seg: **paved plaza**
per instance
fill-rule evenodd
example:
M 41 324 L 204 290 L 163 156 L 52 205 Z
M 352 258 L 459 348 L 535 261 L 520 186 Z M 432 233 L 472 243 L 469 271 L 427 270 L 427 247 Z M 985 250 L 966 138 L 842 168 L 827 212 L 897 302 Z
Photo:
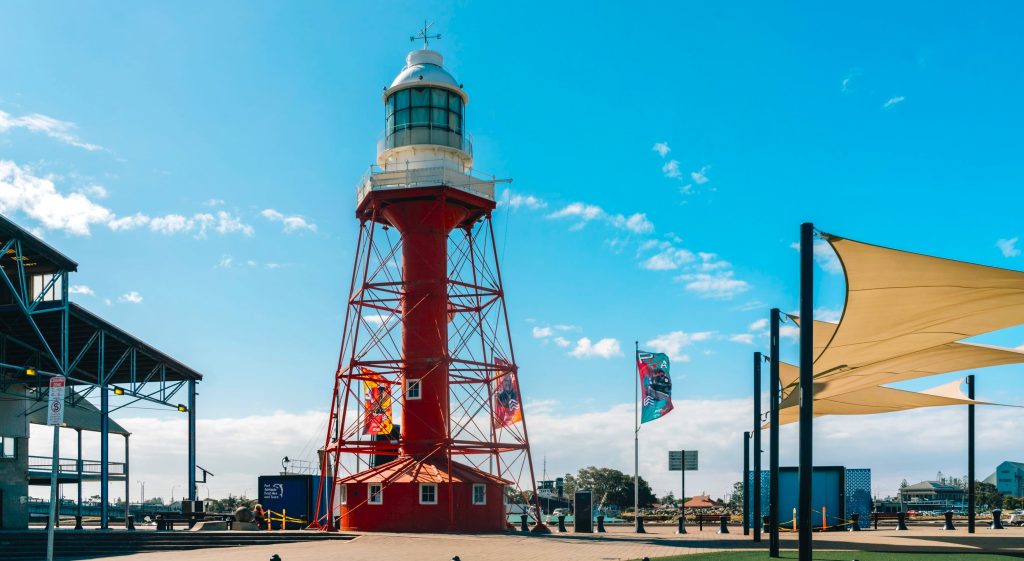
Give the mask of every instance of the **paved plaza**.
M 106 558 L 115 561 L 265 561 L 275 553 L 284 561 L 448 561 L 458 554 L 462 561 L 618 561 L 651 557 L 755 548 L 750 538 L 734 527 L 729 535 L 720 535 L 713 529 L 705 528 L 702 533 L 694 529 L 685 536 L 674 535 L 674 527 L 654 526 L 644 535 L 632 534 L 629 528 L 613 527 L 605 534 L 554 534 L 545 536 L 495 535 L 399 534 L 375 533 L 359 534 L 354 540 L 325 543 L 303 543 L 139 554 Z M 1024 554 L 1024 529 L 1014 528 L 998 531 L 981 528 L 972 536 L 963 528 L 951 533 L 928 527 L 912 527 L 910 531 L 887 530 L 815 534 L 815 547 L 820 549 L 907 552 L 940 552 Z M 795 534 L 782 534 L 783 549 L 796 548 Z

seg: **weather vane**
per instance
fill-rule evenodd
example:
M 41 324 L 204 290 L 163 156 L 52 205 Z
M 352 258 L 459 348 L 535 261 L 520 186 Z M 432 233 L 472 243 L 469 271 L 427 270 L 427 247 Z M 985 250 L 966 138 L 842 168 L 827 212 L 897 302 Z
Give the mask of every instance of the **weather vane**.
M 410 37 L 410 41 L 415 41 L 418 39 L 423 39 L 424 49 L 427 49 L 429 44 L 429 39 L 441 39 L 441 34 L 429 35 L 428 33 L 429 29 L 435 24 L 432 21 L 429 25 L 425 19 L 423 29 L 416 35 Z

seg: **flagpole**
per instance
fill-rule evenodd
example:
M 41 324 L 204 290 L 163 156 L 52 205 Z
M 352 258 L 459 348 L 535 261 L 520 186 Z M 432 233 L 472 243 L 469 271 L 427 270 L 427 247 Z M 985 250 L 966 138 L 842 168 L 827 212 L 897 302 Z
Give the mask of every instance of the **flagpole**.
M 635 411 L 634 450 L 634 465 L 635 469 L 634 474 L 634 501 L 635 523 L 635 531 L 639 532 L 640 528 L 639 523 L 639 490 L 638 481 L 639 463 L 638 442 L 639 420 L 639 373 L 638 364 L 639 354 L 638 341 L 635 341 L 635 354 L 634 358 L 635 374 L 635 397 L 634 401 Z

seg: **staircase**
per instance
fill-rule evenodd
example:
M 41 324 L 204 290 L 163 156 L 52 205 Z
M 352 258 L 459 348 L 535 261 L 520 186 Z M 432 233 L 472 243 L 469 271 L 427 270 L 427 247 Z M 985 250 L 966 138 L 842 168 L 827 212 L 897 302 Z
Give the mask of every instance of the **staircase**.
M 87 559 L 136 553 L 276 544 L 328 540 L 347 540 L 355 537 L 350 535 L 312 531 L 205 532 L 140 530 L 136 531 L 116 530 L 71 530 L 59 529 L 55 531 L 54 557 L 62 560 Z M 46 530 L 0 531 L 0 558 L 4 561 L 40 561 L 46 558 L 47 535 Z

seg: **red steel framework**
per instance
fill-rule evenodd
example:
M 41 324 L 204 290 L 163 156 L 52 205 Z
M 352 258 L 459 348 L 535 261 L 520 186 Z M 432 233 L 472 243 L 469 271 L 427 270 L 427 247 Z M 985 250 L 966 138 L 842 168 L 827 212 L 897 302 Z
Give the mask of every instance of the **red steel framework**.
M 373 458 L 412 457 L 414 470 L 426 464 L 443 469 L 451 482 L 455 461 L 505 480 L 516 492 L 507 494 L 516 504 L 525 504 L 529 492 L 538 525 L 543 529 L 516 362 L 511 340 L 492 219 L 495 202 L 471 190 L 443 185 L 430 187 L 412 187 L 368 191 L 355 211 L 360 225 L 325 441 L 321 454 L 321 475 L 316 514 L 310 526 L 325 530 L 336 530 L 337 485 L 324 485 L 379 465 Z M 401 414 L 398 439 L 362 434 L 369 412 L 364 405 L 364 382 L 378 382 Z M 495 421 L 496 381 L 512 373 L 523 419 L 507 426 Z M 404 380 L 420 379 L 422 399 L 405 400 Z M 450 530 L 457 530 L 451 493 L 447 494 Z M 349 513 L 365 504 L 347 504 Z

